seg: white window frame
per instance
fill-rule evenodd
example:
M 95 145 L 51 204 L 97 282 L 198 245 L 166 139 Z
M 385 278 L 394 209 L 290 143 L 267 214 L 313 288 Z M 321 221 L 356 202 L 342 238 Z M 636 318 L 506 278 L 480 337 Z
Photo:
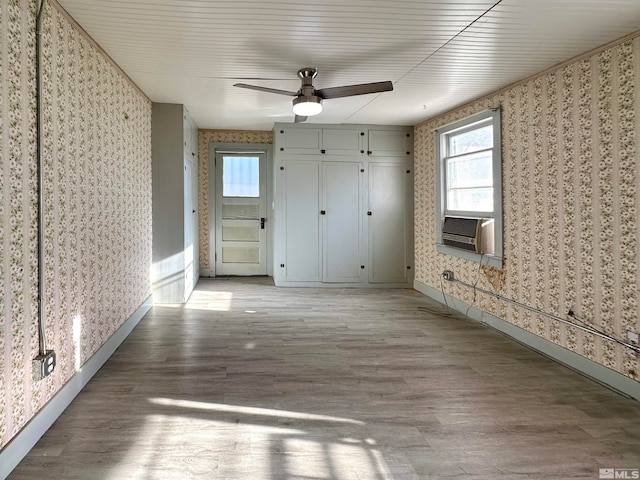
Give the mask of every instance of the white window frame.
M 503 263 L 503 225 L 502 182 L 501 131 L 500 108 L 479 113 L 436 130 L 436 197 L 436 248 L 438 252 L 497 267 L 502 269 Z M 447 140 L 452 133 L 456 134 L 486 125 L 490 122 L 493 126 L 493 146 L 492 150 L 493 182 L 493 212 L 466 212 L 457 210 L 451 211 L 447 210 L 446 187 L 446 169 L 445 162 L 448 151 Z M 443 244 L 442 235 L 442 228 L 445 215 L 474 218 L 494 219 L 495 236 L 494 253 L 490 255 L 477 253 L 447 246 Z

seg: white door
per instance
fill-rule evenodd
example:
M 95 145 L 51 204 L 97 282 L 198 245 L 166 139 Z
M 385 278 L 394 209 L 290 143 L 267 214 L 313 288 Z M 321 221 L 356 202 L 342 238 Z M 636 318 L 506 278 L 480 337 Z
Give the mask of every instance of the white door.
M 321 212 L 323 220 L 323 282 L 360 282 L 362 269 L 360 254 L 362 241 L 361 235 L 360 204 L 362 179 L 361 164 L 354 162 L 323 162 L 323 208 Z
M 198 168 L 197 164 L 192 164 L 191 169 L 191 208 L 192 226 L 193 262 L 193 286 L 195 287 L 200 277 L 199 256 L 199 225 L 198 202 Z
M 196 224 L 197 224 L 196 211 L 194 199 L 194 190 L 197 190 L 197 175 L 196 166 L 186 160 L 184 162 L 184 279 L 185 283 L 184 294 L 184 301 L 186 302 L 194 288 L 197 281 L 196 271 L 198 270 L 197 265 L 198 260 L 196 252 L 197 248 Z
M 284 241 L 284 262 L 278 266 L 284 269 L 284 276 L 286 281 L 322 281 L 321 269 L 320 204 L 320 163 L 312 161 L 287 161 L 284 165 L 284 170 L 280 172 L 283 196 L 282 203 L 284 210 L 284 221 L 282 227 L 282 237 Z
M 262 153 L 216 153 L 215 165 L 216 175 L 216 253 L 215 258 L 216 276 L 225 275 L 267 275 L 266 262 L 266 155 Z
M 407 207 L 408 183 L 411 178 L 406 172 L 407 168 L 404 164 L 380 163 L 369 163 L 369 206 L 368 225 L 369 247 L 369 262 L 368 277 L 370 283 L 403 283 L 407 281 L 408 270 L 407 251 L 408 211 Z

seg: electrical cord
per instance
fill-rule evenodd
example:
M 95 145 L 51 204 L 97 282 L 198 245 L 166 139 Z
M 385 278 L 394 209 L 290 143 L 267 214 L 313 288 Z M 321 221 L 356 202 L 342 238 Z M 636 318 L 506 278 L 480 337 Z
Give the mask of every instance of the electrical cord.
M 446 296 L 444 290 L 444 285 L 442 277 L 440 277 L 441 290 L 446 310 L 446 312 L 438 311 L 425 306 L 418 307 L 418 311 L 424 311 L 443 317 L 450 317 L 454 316 L 454 314 L 449 307 L 447 301 Z
M 443 296 L 443 298 L 447 311 L 449 314 L 451 313 L 447 302 L 446 295 L 444 291 L 444 285 L 442 276 L 440 276 L 441 291 Z
M 466 315 L 467 317 L 470 310 L 474 305 L 476 301 L 477 297 L 477 285 L 479 281 L 480 277 L 480 273 L 482 265 L 482 261 L 484 256 L 485 255 L 481 253 L 480 260 L 478 266 L 478 268 L 476 274 L 476 279 L 473 285 L 473 298 L 471 303 L 468 307 L 465 313 L 465 317 Z
M 530 311 L 542 316 L 549 318 L 557 322 L 565 324 L 619 344 L 633 351 L 635 354 L 640 356 L 640 347 L 628 343 L 613 336 L 599 330 L 592 325 L 576 316 L 572 310 L 569 309 L 568 316 L 574 319 L 581 324 L 561 318 L 533 307 L 484 289 L 478 288 L 473 285 L 458 279 L 451 280 L 471 288 L 477 288 L 477 291 L 494 297 Z
M 596 328 L 595 325 L 580 318 L 570 309 L 568 312 L 568 316 L 574 319 L 584 326 L 588 329 L 602 337 L 624 346 L 632 350 L 637 354 L 640 354 L 640 348 L 628 343 L 621 340 L 616 337 Z

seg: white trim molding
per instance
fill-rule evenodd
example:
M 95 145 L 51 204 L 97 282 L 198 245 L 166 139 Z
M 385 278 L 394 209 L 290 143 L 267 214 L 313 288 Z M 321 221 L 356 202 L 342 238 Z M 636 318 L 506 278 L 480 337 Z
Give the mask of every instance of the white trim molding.
M 5 479 L 16 467 L 57 419 L 72 402 L 85 386 L 129 335 L 152 306 L 152 296 L 149 296 L 142 304 L 109 339 L 29 422 L 5 447 L 0 453 L 0 478 Z
M 578 354 L 559 345 L 481 310 L 445 293 L 447 305 L 455 311 L 504 334 L 514 340 L 568 367 L 617 392 L 640 401 L 640 383 L 622 374 Z M 416 280 L 413 287 L 421 293 L 440 303 L 443 303 L 443 292 Z

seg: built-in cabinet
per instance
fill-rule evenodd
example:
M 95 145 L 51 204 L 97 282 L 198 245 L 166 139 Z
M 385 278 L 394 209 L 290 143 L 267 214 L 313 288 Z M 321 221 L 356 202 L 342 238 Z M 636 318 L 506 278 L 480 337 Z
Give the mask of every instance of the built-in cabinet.
M 274 276 L 276 284 L 284 286 L 324 285 L 328 286 L 407 285 L 413 277 L 412 237 L 413 133 L 410 127 L 346 125 L 332 126 L 277 124 L 274 129 L 276 197 L 275 261 Z
M 183 105 L 154 103 L 152 109 L 153 233 L 153 293 L 154 303 L 183 303 L 187 301 L 199 277 L 198 252 L 198 169 L 197 165 L 198 149 L 198 128 Z

